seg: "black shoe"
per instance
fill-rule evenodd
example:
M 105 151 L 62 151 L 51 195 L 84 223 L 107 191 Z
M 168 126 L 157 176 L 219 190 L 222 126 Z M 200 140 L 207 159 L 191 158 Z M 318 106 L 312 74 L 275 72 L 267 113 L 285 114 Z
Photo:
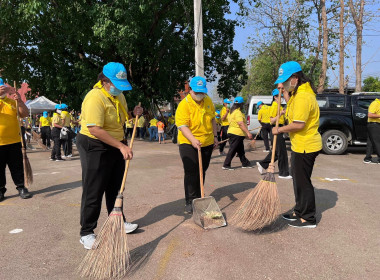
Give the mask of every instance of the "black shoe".
M 185 207 L 184 211 L 186 215 L 187 214 L 192 214 L 193 212 L 192 204 L 186 204 Z
M 297 219 L 296 221 L 289 222 L 288 225 L 293 227 L 300 228 L 314 228 L 316 227 L 316 223 L 312 223 L 307 221 L 303 222 L 302 223 L 301 219 Z
M 292 212 L 290 213 L 282 214 L 282 218 L 289 221 L 296 221 L 298 218 L 294 212 Z
M 1 188 L 0 191 L 0 202 L 4 200 L 5 196 L 4 193 L 5 195 L 6 190 L 5 186 L 4 188 Z
M 17 189 L 19 193 L 19 196 L 24 199 L 27 199 L 32 197 L 32 196 L 31 192 L 30 194 L 27 188 L 23 187 L 18 187 Z

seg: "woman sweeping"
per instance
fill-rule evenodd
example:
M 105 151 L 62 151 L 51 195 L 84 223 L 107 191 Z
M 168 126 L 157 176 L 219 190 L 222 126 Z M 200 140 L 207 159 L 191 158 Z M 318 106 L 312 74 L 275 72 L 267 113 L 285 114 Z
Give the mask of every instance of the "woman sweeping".
M 201 150 L 204 177 L 204 180 L 214 147 L 218 144 L 217 133 L 215 118 L 215 109 L 211 99 L 207 94 L 206 81 L 203 77 L 196 76 L 190 80 L 190 93 L 179 103 L 175 118 L 175 123 L 179 130 L 178 134 L 179 148 L 180 156 L 182 160 L 184 169 L 184 183 L 186 204 L 185 205 L 185 213 L 192 214 L 192 201 L 196 198 L 201 198 L 200 187 L 200 178 L 198 162 L 198 150 Z
M 102 73 L 99 74 L 98 81 L 93 88 L 86 96 L 82 104 L 81 124 L 82 128 L 77 137 L 77 145 L 80 156 L 82 169 L 82 183 L 83 187 L 80 222 L 81 226 L 80 235 L 81 235 L 80 242 L 87 249 L 91 249 L 95 239 L 94 233 L 100 213 L 103 194 L 105 193 L 106 205 L 109 214 L 112 211 L 122 180 L 125 167 L 125 160 L 132 159 L 133 155 L 131 149 L 123 142 L 124 136 L 123 124 L 129 118 L 126 100 L 122 92 L 133 89 L 127 79 L 127 73 L 125 67 L 119 63 L 111 62 L 104 66 Z M 130 233 L 137 229 L 138 225 L 125 222 L 124 224 L 126 233 Z M 135 107 L 134 113 L 138 115 L 142 114 L 142 107 Z
M 289 133 L 292 151 L 291 160 L 293 183 L 296 204 L 293 211 L 283 214 L 283 218 L 289 221 L 289 225 L 294 227 L 316 228 L 316 220 L 315 216 L 316 210 L 314 188 L 311 181 L 311 177 L 316 157 L 322 148 L 322 143 L 321 136 L 318 131 L 320 114 L 315 92 L 313 91 L 311 81 L 303 73 L 301 67 L 297 62 L 290 61 L 281 65 L 279 71 L 279 76 L 275 83 L 283 87 L 284 91 L 289 93 L 290 98 L 288 102 L 285 116 L 289 124 L 281 127 L 272 129 L 273 134 Z
M 231 114 L 229 120 L 229 127 L 227 133 L 229 140 L 230 147 L 222 168 L 222 169 L 227 170 L 233 170 L 231 167 L 231 162 L 233 158 L 237 153 L 240 160 L 243 168 L 251 168 L 251 165 L 249 161 L 245 156 L 244 146 L 243 142 L 246 136 L 251 140 L 254 138 L 247 128 L 245 115 L 240 111 L 243 107 L 244 103 L 243 97 L 236 97 L 234 100 L 233 105 L 231 109 Z

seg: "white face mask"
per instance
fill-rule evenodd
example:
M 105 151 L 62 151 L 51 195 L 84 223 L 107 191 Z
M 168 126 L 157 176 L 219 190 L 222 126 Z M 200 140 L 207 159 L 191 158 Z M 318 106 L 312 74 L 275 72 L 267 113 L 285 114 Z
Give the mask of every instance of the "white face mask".
M 290 92 L 294 91 L 294 90 L 297 85 L 297 80 L 296 82 L 293 86 L 291 83 L 292 79 L 291 78 L 289 79 L 285 82 L 283 83 L 283 87 L 285 91 Z
M 62 111 L 61 110 L 57 110 L 57 113 L 60 114 L 61 114 Z
M 205 97 L 205 94 L 201 93 L 203 94 L 198 94 L 194 93 L 192 97 L 193 97 L 194 100 L 198 102 L 202 101 Z

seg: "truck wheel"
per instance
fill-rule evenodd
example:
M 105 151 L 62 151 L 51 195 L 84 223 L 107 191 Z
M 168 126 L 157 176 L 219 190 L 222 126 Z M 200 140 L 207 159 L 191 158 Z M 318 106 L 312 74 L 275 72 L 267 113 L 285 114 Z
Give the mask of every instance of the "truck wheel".
M 336 130 L 330 130 L 325 132 L 322 136 L 323 150 L 326 154 L 334 155 L 338 155 L 343 154 L 346 150 L 348 145 L 348 141 L 346 136 L 343 132 Z

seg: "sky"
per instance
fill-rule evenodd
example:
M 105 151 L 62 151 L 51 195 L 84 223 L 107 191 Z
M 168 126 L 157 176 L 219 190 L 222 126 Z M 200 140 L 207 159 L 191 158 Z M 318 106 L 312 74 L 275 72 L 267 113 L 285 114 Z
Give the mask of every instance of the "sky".
M 363 35 L 364 44 L 362 50 L 362 80 L 370 76 L 380 77 L 380 18 L 376 18 L 364 26 Z M 254 28 L 248 25 L 243 28 L 241 27 L 236 27 L 235 32 L 235 36 L 233 45 L 235 50 L 239 51 L 241 58 L 249 58 L 250 52 L 247 46 L 248 38 L 254 34 Z M 345 76 L 349 75 L 349 87 L 355 87 L 355 62 L 356 46 L 352 45 L 346 48 L 347 52 L 351 57 L 345 59 Z M 337 66 L 334 71 L 330 69 L 327 74 L 329 78 L 329 87 L 338 87 L 339 68 Z M 238 10 L 238 6 L 234 3 L 230 3 L 231 15 L 227 15 L 226 18 L 234 19 Z M 371 7 L 371 11 L 380 11 L 380 1 L 376 1 Z

